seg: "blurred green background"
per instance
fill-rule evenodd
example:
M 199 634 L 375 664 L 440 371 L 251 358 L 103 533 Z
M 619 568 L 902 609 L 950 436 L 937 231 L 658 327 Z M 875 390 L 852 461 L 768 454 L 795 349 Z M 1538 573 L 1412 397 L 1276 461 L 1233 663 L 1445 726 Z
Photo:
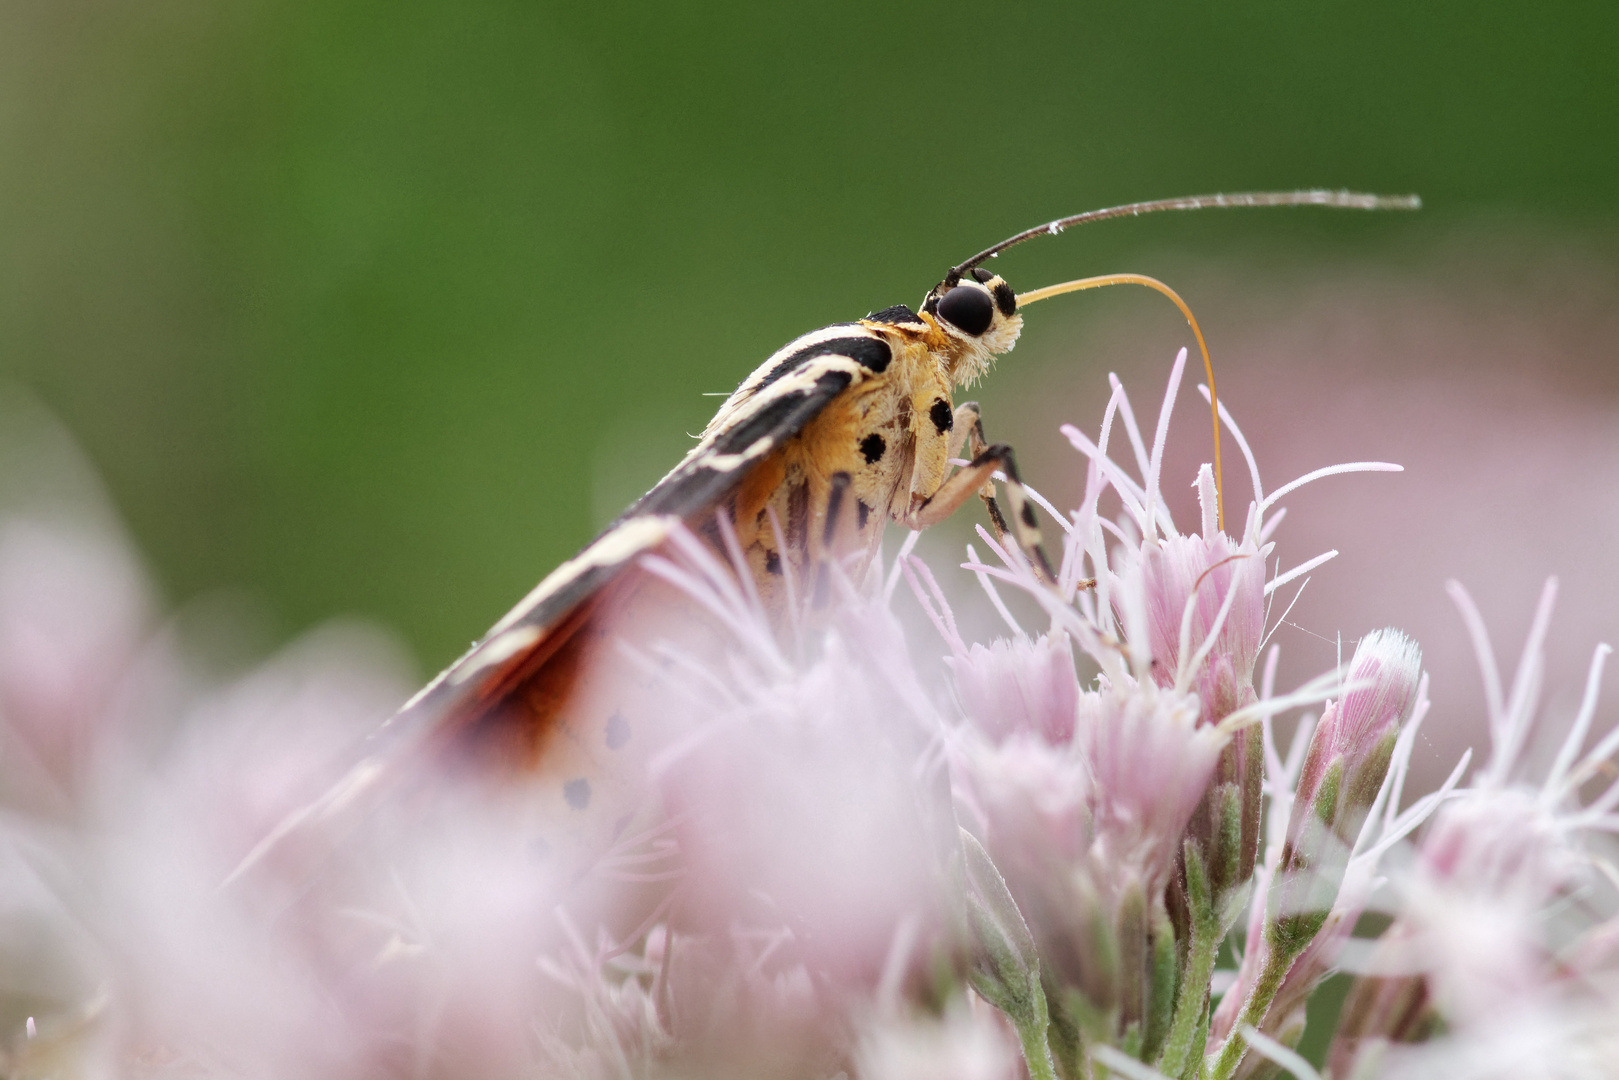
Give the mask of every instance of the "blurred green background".
M 448 660 L 684 450 L 725 389 L 796 333 L 898 302 L 915 303 L 947 266 L 1006 234 L 1062 213 L 1144 198 L 1217 190 L 1325 185 L 1424 195 L 1420 217 L 1290 212 L 1213 213 L 1109 224 L 1023 249 L 997 264 L 1018 285 L 1246 252 L 1309 260 L 1410 258 L 1434 238 L 1471 222 L 1525 222 L 1574 234 L 1612 229 L 1619 153 L 1619 6 L 1608 3 L 1283 3 L 569 4 L 347 0 L 8 0 L 0 5 L 0 374 L 35 391 L 84 442 L 173 600 L 240 585 L 264 600 L 283 636 L 337 613 L 362 613 L 398 627 L 430 669 Z M 1016 439 L 1015 417 L 991 432 Z

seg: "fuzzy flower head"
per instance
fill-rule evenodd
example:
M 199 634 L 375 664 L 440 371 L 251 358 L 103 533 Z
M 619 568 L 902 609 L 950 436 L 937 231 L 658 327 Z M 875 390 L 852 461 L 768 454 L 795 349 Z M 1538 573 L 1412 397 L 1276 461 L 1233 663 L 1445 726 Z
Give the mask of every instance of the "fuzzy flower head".
M 920 934 L 930 943 L 945 921 L 941 888 L 956 837 L 942 763 L 933 741 L 940 720 L 911 670 L 898 625 L 878 598 L 860 595 L 840 575 L 831 625 L 816 634 L 805 656 L 791 659 L 770 649 L 733 648 L 723 685 L 697 664 L 689 680 L 670 675 L 664 720 L 671 733 L 670 747 L 652 760 L 650 770 L 681 854 L 684 878 L 671 917 L 673 926 L 704 933 L 781 933 L 775 960 L 805 963 L 815 976 L 866 989 L 876 986 L 895 938 Z M 674 558 L 689 571 L 683 580 L 713 605 L 731 604 L 731 621 L 745 639 L 772 641 L 770 616 L 750 595 L 714 590 L 733 571 L 716 563 L 695 536 L 680 533 Z
M 1117 378 L 1098 439 L 1064 426 L 1069 441 L 1088 459 L 1085 496 L 1073 515 L 1056 515 L 1065 533 L 1055 590 L 1036 577 L 1017 551 L 979 530 L 1000 565 L 968 549 L 969 563 L 998 611 L 1028 641 L 996 591 L 1007 585 L 1023 591 L 1101 672 L 1097 690 L 1081 693 L 1070 747 L 1033 739 L 1013 770 L 1003 755 L 965 754 L 956 786 L 985 823 L 986 841 L 1041 945 L 1042 964 L 1061 991 L 1051 1005 L 1059 1058 L 1077 1070 L 1082 1041 L 1129 1039 L 1144 1062 L 1168 1038 L 1175 1055 L 1168 1075 L 1181 1075 L 1191 1063 L 1197 1024 L 1190 1003 L 1169 1027 L 1173 985 L 1154 981 L 1170 950 L 1185 958 L 1194 922 L 1199 963 L 1212 972 L 1214 947 L 1248 898 L 1261 834 L 1264 758 L 1259 722 L 1267 713 L 1254 684 L 1255 664 L 1264 639 L 1267 599 L 1276 589 L 1333 557 L 1332 551 L 1267 580 L 1270 534 L 1282 517 L 1264 518 L 1280 497 L 1302 484 L 1337 472 L 1394 470 L 1375 461 L 1318 470 L 1266 496 L 1246 440 L 1227 414 L 1220 415 L 1248 461 L 1255 498 L 1238 541 L 1222 530 L 1214 471 L 1203 465 L 1195 482 L 1202 511 L 1200 532 L 1178 531 L 1161 493 L 1164 442 L 1186 357 L 1177 358 L 1149 445 Z M 1076 845 L 1041 844 L 1040 816 L 1002 814 L 1004 807 L 1038 805 L 1028 793 L 1015 802 L 1004 793 L 1080 767 L 1085 779 L 1057 789 L 1085 793 L 1082 813 L 1069 798 L 1060 828 L 1086 837 L 1083 858 L 1067 855 Z M 1329 681 L 1320 679 L 1270 709 L 1323 701 Z M 1109 444 L 1127 441 L 1138 471 L 1133 473 L 1110 455 Z M 945 609 L 939 589 L 917 590 L 931 614 Z M 1103 494 L 1116 496 L 1121 513 L 1109 521 L 1100 509 Z M 934 614 L 935 623 L 953 639 L 947 614 Z
M 1081 712 L 1077 741 L 1092 773 L 1091 798 L 1095 858 L 1111 872 L 1139 876 L 1151 893 L 1161 889 L 1169 877 L 1184 830 L 1209 781 L 1227 739 L 1217 728 L 1199 724 L 1200 698 L 1158 686 L 1124 681 L 1087 695 Z
M 1145 643 L 1151 654 L 1153 678 L 1164 686 L 1194 686 L 1205 707 L 1205 723 L 1213 723 L 1254 701 L 1254 668 L 1264 630 L 1264 559 L 1252 541 L 1239 544 L 1219 531 L 1211 536 L 1174 536 L 1144 543 L 1126 573 L 1139 576 L 1134 584 L 1145 609 Z
M 1570 845 L 1558 815 L 1528 791 L 1516 788 L 1494 790 L 1470 789 L 1440 812 L 1421 844 L 1419 868 L 1424 879 L 1431 884 L 1490 896 L 1495 904 L 1511 899 L 1512 904 L 1531 911 L 1577 881 L 1590 865 L 1576 847 Z
M 974 641 L 946 660 L 952 672 L 962 707 L 968 719 L 990 739 L 999 741 L 1022 732 L 1054 745 L 1064 744 L 1072 737 L 1080 690 L 1069 638 L 1059 631 L 1035 637 L 998 638 L 987 647 Z
M 1080 857 L 1089 845 L 1091 780 L 1089 766 L 1073 744 L 1056 745 L 1023 735 L 996 744 L 980 738 L 964 738 L 957 747 L 952 776 L 964 816 L 997 852 L 999 857 L 1043 866 L 1060 866 Z
M 1074 737 L 1078 715 L 1091 707 L 1094 694 L 1080 691 L 1069 638 L 1058 630 L 1033 639 L 1023 635 L 998 639 L 987 648 L 976 643 L 966 646 L 956 637 L 949 607 L 940 592 L 933 597 L 954 653 L 945 659 L 954 676 L 957 697 L 967 721 L 950 742 L 955 793 L 967 821 L 1017 874 L 1045 873 L 1078 859 L 1089 845 L 1091 769 Z
M 1058 582 L 1080 615 L 1048 605 L 1055 621 L 1066 627 L 1111 679 L 1129 672 L 1137 681 L 1197 694 L 1202 724 L 1219 726 L 1230 736 L 1190 822 L 1186 839 L 1208 875 L 1208 885 L 1223 919 L 1236 919 L 1257 860 L 1263 799 L 1263 755 L 1254 722 L 1260 717 L 1253 669 L 1265 637 L 1266 603 L 1275 590 L 1334 557 L 1330 551 L 1268 579 L 1265 565 L 1272 549 L 1270 537 L 1282 515 L 1265 518 L 1282 497 L 1300 486 L 1329 475 L 1354 471 L 1397 471 L 1398 467 L 1375 461 L 1318 469 L 1266 495 L 1255 459 L 1240 429 L 1222 407 L 1219 416 L 1247 462 L 1254 496 L 1238 541 L 1221 529 L 1221 495 L 1211 466 L 1202 466 L 1195 483 L 1201 509 L 1201 530 L 1187 535 L 1176 529 L 1161 492 L 1165 439 L 1186 356 L 1184 349 L 1173 367 L 1150 447 L 1117 378 L 1097 440 L 1068 425 L 1061 430 L 1089 461 L 1085 498 L 1068 527 Z M 1121 425 L 1139 470 L 1139 479 L 1111 455 L 1110 446 Z M 1123 510 L 1117 522 L 1107 521 L 1100 509 L 1102 495 L 1114 492 Z M 1085 581 L 1094 582 L 1094 596 L 1078 588 Z M 1295 700 L 1319 700 L 1311 689 Z
M 1526 775 L 1522 760 L 1537 725 L 1544 658 L 1541 651 L 1557 589 L 1553 580 L 1545 588 L 1510 695 L 1490 692 L 1492 753 L 1473 784 L 1442 808 L 1422 840 L 1410 888 L 1412 915 L 1426 928 L 1423 936 L 1433 972 L 1430 982 L 1452 1019 L 1490 1015 L 1551 974 L 1545 951 L 1562 920 L 1549 918 L 1559 899 L 1586 885 L 1596 886 L 1602 863 L 1598 837 L 1613 824 L 1606 814 L 1619 799 L 1619 782 L 1612 782 L 1586 807 L 1578 803 L 1581 784 L 1609 769 L 1619 742 L 1619 733 L 1610 732 L 1588 751 L 1581 753 L 1595 709 L 1607 647 L 1598 647 L 1592 661 L 1584 702 L 1547 775 L 1537 782 Z M 1492 651 L 1470 599 L 1457 585 L 1451 590 L 1473 634 L 1488 686 L 1499 687 Z

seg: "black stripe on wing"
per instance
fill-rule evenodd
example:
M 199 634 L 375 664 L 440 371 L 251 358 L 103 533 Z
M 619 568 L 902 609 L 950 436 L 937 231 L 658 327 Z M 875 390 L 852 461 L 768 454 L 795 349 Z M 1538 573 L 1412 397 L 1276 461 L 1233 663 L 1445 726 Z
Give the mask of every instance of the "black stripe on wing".
M 868 315 L 864 321 L 926 329 L 926 325 L 907 305 L 895 305 Z
M 643 515 L 673 515 L 692 520 L 704 514 L 735 489 L 758 461 L 800 431 L 853 382 L 854 372 L 834 368 L 820 373 L 811 384 L 757 399 L 759 405 L 726 430 L 717 433 L 703 454 L 687 462 L 646 494 L 620 519 L 621 523 Z
M 798 370 L 759 391 L 730 426 L 711 434 L 696 454 L 652 489 L 578 555 L 552 572 L 480 641 L 403 708 L 402 712 L 431 718 L 481 698 L 485 688 L 521 662 L 521 658 L 544 643 L 551 631 L 637 559 L 663 542 L 677 518 L 699 526 L 715 507 L 737 488 L 758 461 L 800 431 L 859 376 L 863 377 L 879 359 L 871 345 L 881 346 L 883 368 L 890 358 L 887 343 L 871 338 L 836 339 L 860 355 L 820 352 L 820 345 L 792 354 Z M 823 370 L 807 366 L 814 360 Z
M 841 356 L 854 360 L 867 370 L 876 373 L 884 372 L 892 359 L 892 348 L 882 338 L 865 334 L 838 337 L 808 345 L 791 353 L 775 365 L 752 389 L 755 394 L 788 375 L 802 368 L 815 358 L 823 356 Z
M 470 709 L 476 711 L 488 705 L 491 693 L 498 697 L 508 674 L 524 667 L 535 650 L 546 647 L 553 632 L 572 630 L 565 626 L 568 617 L 624 571 L 630 564 L 662 543 L 677 524 L 675 519 L 648 515 L 605 531 L 576 557 L 558 567 L 478 642 L 404 705 L 397 714 L 366 741 L 366 762 L 376 762 L 432 736 L 442 721 Z

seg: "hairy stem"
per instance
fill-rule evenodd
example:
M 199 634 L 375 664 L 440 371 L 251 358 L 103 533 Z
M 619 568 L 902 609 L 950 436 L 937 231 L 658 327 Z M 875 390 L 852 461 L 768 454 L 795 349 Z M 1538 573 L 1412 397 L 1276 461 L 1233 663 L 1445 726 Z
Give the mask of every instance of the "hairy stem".
M 1049 1013 L 1044 993 L 1036 981 L 1034 999 L 1034 1015 L 1025 1021 L 1013 1019 L 1031 1080 L 1057 1080 L 1057 1073 L 1047 1039 L 1047 1032 L 1049 1025 Z
M 1290 951 L 1279 949 L 1267 941 L 1268 954 L 1259 976 L 1250 992 L 1225 1044 L 1220 1052 L 1211 1075 L 1211 1080 L 1229 1080 L 1242 1060 L 1248 1045 L 1243 1032 L 1246 1025 L 1259 1030 L 1272 1002 L 1301 950 Z
M 1186 891 L 1190 917 L 1190 936 L 1186 966 L 1180 981 L 1180 991 L 1167 1039 L 1157 1067 L 1162 1074 L 1176 1080 L 1188 1075 L 1189 1068 L 1200 1061 L 1203 1052 L 1197 1038 L 1207 1015 L 1209 990 L 1222 935 L 1219 919 L 1201 858 L 1189 843 L 1186 849 Z

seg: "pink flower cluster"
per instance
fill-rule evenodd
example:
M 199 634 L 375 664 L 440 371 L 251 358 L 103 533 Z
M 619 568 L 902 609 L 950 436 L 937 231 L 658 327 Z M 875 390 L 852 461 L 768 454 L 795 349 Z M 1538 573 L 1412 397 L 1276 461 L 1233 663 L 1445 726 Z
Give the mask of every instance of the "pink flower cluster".
M 320 629 L 244 676 L 209 673 L 189 657 L 184 616 L 160 623 L 144 579 L 65 440 L 36 420 L 46 459 L 0 465 L 47 471 L 63 501 L 0 503 L 0 1075 L 26 1076 L 526 1076 L 596 1078 L 731 1075 L 969 1080 L 1115 1075 L 1193 1080 L 1273 1075 L 1353 1077 L 1603 1075 L 1619 1015 L 1619 905 L 1606 840 L 1619 827 L 1618 734 L 1593 737 L 1604 648 L 1597 652 L 1582 709 L 1548 769 L 1531 767 L 1548 596 L 1513 687 L 1504 690 L 1477 614 L 1459 592 L 1491 692 L 1493 753 L 1467 784 L 1465 758 L 1441 788 L 1404 800 L 1411 753 L 1429 709 L 1417 646 L 1392 629 L 1362 636 L 1347 663 L 1287 692 L 1276 690 L 1273 598 L 1332 556 L 1274 564 L 1277 502 L 1300 484 L 1376 462 L 1319 470 L 1267 495 L 1240 429 L 1225 415 L 1255 493 L 1236 536 L 1225 533 L 1212 470 L 1198 472 L 1199 530 L 1178 532 L 1162 494 L 1163 450 L 1186 356 L 1179 356 L 1149 441 L 1116 379 L 1097 437 L 1063 429 L 1082 457 L 1086 493 L 1071 514 L 1042 503 L 1062 532 L 1055 587 L 1037 577 L 1020 552 L 982 529 L 965 562 L 1010 632 L 982 643 L 962 634 L 954 580 L 912 556 L 914 537 L 859 581 L 827 567 L 829 603 L 780 623 L 763 609 L 721 520 L 718 545 L 682 532 L 637 568 L 701 613 L 702 635 L 625 647 L 625 667 L 660 709 L 634 788 L 641 800 L 582 871 L 548 856 L 521 788 L 460 771 L 356 776 L 364 736 L 409 689 L 387 639 L 356 627 Z M 1336 971 L 1355 979 L 1314 1066 L 1298 1052 L 1318 989 Z M 1285 753 L 1277 731 L 1299 718 Z

